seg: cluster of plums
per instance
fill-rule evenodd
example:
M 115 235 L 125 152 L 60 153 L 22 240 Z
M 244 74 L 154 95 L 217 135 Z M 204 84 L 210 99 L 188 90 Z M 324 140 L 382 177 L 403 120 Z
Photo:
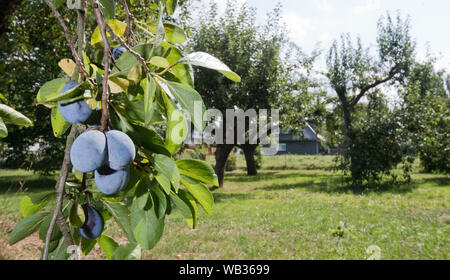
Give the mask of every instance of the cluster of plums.
M 95 182 L 99 190 L 106 195 L 111 195 L 121 191 L 127 185 L 130 175 L 130 165 L 133 161 L 135 157 L 135 147 L 133 141 L 123 132 L 116 130 L 112 130 L 104 132 L 100 130 L 98 126 L 92 126 L 75 139 L 70 150 L 70 156 L 71 162 L 74 168 L 79 171 L 85 173 L 94 171 Z M 85 203 L 82 207 L 86 218 L 84 224 L 79 230 L 80 234 L 87 239 L 94 239 L 100 236 L 104 226 L 104 221 L 101 215 L 93 205 Z M 86 122 L 93 112 L 84 100 L 80 100 L 72 103 L 58 105 L 59 112 L 67 122 L 72 124 Z M 116 47 L 112 49 L 112 57 L 117 60 L 125 50 L 123 47 Z M 77 86 L 78 82 L 67 82 L 60 92 L 61 94 Z

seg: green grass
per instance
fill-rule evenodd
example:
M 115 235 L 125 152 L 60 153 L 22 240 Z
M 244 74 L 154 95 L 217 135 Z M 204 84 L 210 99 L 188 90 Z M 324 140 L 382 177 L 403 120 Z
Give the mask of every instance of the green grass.
M 371 244 L 380 247 L 382 259 L 450 259 L 450 177 L 443 175 L 413 173 L 414 185 L 398 189 L 388 188 L 374 192 L 369 191 L 354 193 L 343 185 L 340 175 L 324 169 L 331 166 L 333 157 L 309 156 L 278 156 L 264 158 L 263 167 L 257 176 L 247 177 L 244 169 L 245 163 L 242 157 L 238 157 L 238 170 L 226 174 L 225 189 L 214 191 L 215 206 L 210 216 L 201 211 L 197 228 L 192 231 L 177 212 L 167 218 L 164 235 L 155 248 L 143 255 L 147 259 L 173 259 L 177 258 L 190 259 L 367 259 L 370 255 L 365 251 Z M 19 202 L 23 194 L 11 189 L 8 194 L 4 194 L 4 182 L 14 176 L 0 173 L 0 220 L 16 221 L 20 219 Z M 107 233 L 119 239 L 121 233 L 114 224 L 108 223 Z M 7 238 L 7 234 L 0 232 L 0 238 Z M 6 248 L 13 253 L 15 246 Z

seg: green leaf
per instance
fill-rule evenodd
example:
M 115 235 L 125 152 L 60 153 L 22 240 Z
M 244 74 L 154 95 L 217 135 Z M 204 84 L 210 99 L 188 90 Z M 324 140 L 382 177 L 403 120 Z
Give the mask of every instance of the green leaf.
M 50 226 L 51 221 L 53 217 L 52 213 L 48 213 L 48 214 L 45 218 L 40 226 L 39 234 L 39 238 L 43 241 L 45 242 L 46 237 L 48 230 Z M 62 236 L 62 232 L 60 230 L 58 225 L 56 224 L 55 224 L 50 240 L 53 241 L 59 240 Z
M 182 83 L 194 88 L 194 78 L 192 66 L 188 64 L 177 64 L 176 63 L 179 59 L 183 57 L 181 51 L 177 48 L 171 45 L 169 53 L 166 58 L 170 64 L 171 65 L 172 65 L 176 64 L 177 65 L 171 67 L 170 72 L 174 74 L 177 79 Z
M 214 204 L 214 199 L 212 194 L 206 186 L 202 183 L 196 180 L 184 175 L 181 175 L 181 182 L 186 188 L 189 192 L 200 204 L 205 211 L 205 212 L 209 214 Z
M 53 190 L 49 191 L 45 191 L 36 193 L 30 193 L 29 196 L 30 197 L 33 204 L 39 204 L 43 202 L 43 201 L 47 201 L 51 199 L 56 196 L 56 192 Z
M 240 82 L 241 80 L 240 76 L 230 70 L 230 68 L 218 59 L 211 55 L 203 52 L 194 52 L 182 58 L 177 62 L 180 64 L 189 64 L 203 67 L 215 70 L 221 73 L 231 80 L 236 82 Z
M 162 83 L 168 86 L 164 90 L 168 90 L 171 95 L 179 102 L 181 106 L 189 115 L 191 121 L 194 125 L 199 131 L 203 131 L 205 124 L 203 117 L 206 108 L 200 95 L 197 91 L 188 85 L 176 82 L 167 81 L 163 80 Z
M 165 214 L 167 209 L 167 200 L 166 196 L 162 190 L 161 189 L 158 182 L 156 180 L 152 180 L 150 186 L 151 196 L 152 194 L 153 200 L 153 204 L 155 208 L 155 212 L 156 212 L 158 218 L 162 218 Z
M 112 255 L 112 260 L 137 260 L 141 259 L 141 248 L 138 244 L 134 243 L 128 243 L 125 245 L 119 246 L 114 252 L 113 257 Z
M 41 104 L 45 104 L 47 100 L 50 96 L 54 96 L 58 95 L 66 83 L 70 81 L 68 78 L 58 78 L 45 83 L 40 89 L 38 92 L 37 97 L 37 102 Z
M 154 65 L 162 68 L 166 68 L 170 66 L 169 62 L 163 57 L 157 56 L 153 56 L 150 61 L 150 63 Z
M 156 90 L 156 84 L 153 78 L 151 77 L 146 77 L 148 78 L 142 80 L 141 82 L 141 86 L 144 92 L 144 112 L 145 116 L 144 119 L 144 123 L 147 127 L 149 125 L 152 119 L 153 114 L 154 110 L 154 102 Z
M 137 207 L 142 210 L 148 209 L 152 207 L 153 203 L 149 188 L 150 186 L 150 181 L 148 177 L 143 177 L 140 181 L 136 190 L 134 203 L 136 203 Z
M 129 241 L 130 241 L 134 242 L 135 240 L 130 222 L 130 212 L 127 207 L 120 203 L 109 202 L 107 201 L 103 201 L 104 205 L 114 218 L 119 226 L 120 226 L 126 235 Z
M 95 239 L 85 239 L 84 237 L 82 238 L 81 239 L 81 250 L 83 254 L 85 256 L 89 254 L 94 247 L 97 242 L 97 240 Z
M 8 136 L 8 133 L 7 128 L 2 118 L 0 118 L 0 137 L 4 138 Z
M 199 160 L 191 159 L 184 159 L 176 161 L 176 164 L 180 173 L 202 182 L 216 186 L 218 186 L 218 181 L 217 176 L 212 168 L 207 162 Z
M 59 108 L 58 107 L 54 107 L 51 111 L 51 122 L 54 135 L 54 136 L 58 138 L 64 134 L 71 125 L 71 123 L 67 122 L 62 116 L 59 112 Z
M 169 22 L 164 22 L 165 33 L 165 37 L 167 41 L 168 41 L 175 44 L 179 44 L 184 43 L 187 39 L 186 35 L 183 29 L 177 25 L 173 23 Z
M 70 223 L 74 226 L 78 228 L 83 226 L 85 218 L 84 216 L 84 212 L 80 205 L 79 204 L 75 202 L 76 203 L 73 203 L 70 210 L 69 219 Z
M 33 124 L 30 119 L 29 119 L 25 116 L 12 108 L 6 105 L 2 104 L 0 104 L 0 117 L 4 123 L 9 123 L 20 126 L 32 126 Z
M 103 7 L 102 9 L 101 9 L 105 18 L 106 19 L 110 19 L 114 18 L 115 12 L 115 1 L 113 0 L 99 0 L 99 1 Z
M 111 260 L 113 256 L 115 251 L 119 246 L 119 244 L 112 238 L 106 235 L 102 234 L 97 240 L 98 243 L 105 255 L 108 260 Z
M 33 215 L 27 217 L 22 220 L 18 223 L 10 234 L 9 246 L 10 245 L 12 245 L 18 242 L 27 237 L 33 233 L 38 229 L 40 225 L 43 221 L 49 214 L 48 212 L 45 212 L 41 213 L 37 213 Z
M 123 37 L 124 34 L 126 29 L 126 23 L 113 19 L 109 19 L 105 21 L 111 28 L 115 34 L 121 37 Z M 103 48 L 103 44 L 101 35 L 98 26 L 97 26 L 94 31 L 91 37 L 91 45 L 95 47 L 96 48 Z M 107 32 L 107 37 L 111 47 L 118 46 L 119 44 L 112 39 L 111 35 Z
M 171 193 L 170 196 L 172 200 L 176 206 L 176 209 L 179 210 L 191 228 L 195 228 L 197 219 L 197 209 L 196 204 L 194 199 L 190 194 L 183 190 L 181 188 L 178 193 L 178 194 Z
M 29 216 L 34 214 L 43 208 L 48 204 L 48 200 L 42 202 L 38 204 L 34 204 L 29 196 L 24 196 L 21 201 L 20 203 L 20 207 L 22 215 L 25 218 Z
M 55 104 L 59 102 L 60 103 L 67 103 L 72 102 L 76 100 L 82 99 L 83 93 L 84 95 L 85 90 L 90 89 L 90 82 L 86 81 L 82 83 L 69 90 L 68 90 L 61 94 L 58 91 L 58 94 L 51 95 L 47 96 L 45 102 L 47 103 L 51 103 Z
M 172 43 L 175 44 L 179 44 L 184 43 L 187 39 L 186 35 L 183 29 L 179 26 L 174 23 L 166 21 L 162 22 L 164 29 L 164 37 L 167 41 Z M 153 21 L 151 24 L 147 25 L 148 29 L 152 32 L 156 34 L 157 33 L 158 21 Z
M 171 185 L 177 190 L 179 186 L 180 182 L 180 175 L 176 165 L 174 161 L 170 158 L 164 155 L 160 154 L 156 154 L 154 158 L 155 162 L 154 165 L 155 171 L 159 172 L 155 177 L 158 182 L 163 188 L 166 193 L 169 194 L 171 189 Z
M 172 154 L 167 150 L 161 137 L 154 131 L 148 128 L 142 127 L 143 126 L 131 125 L 133 130 L 129 132 L 130 137 L 132 138 L 136 146 L 141 146 L 145 149 L 151 152 L 162 154 L 169 156 Z
M 170 15 L 172 15 L 174 12 L 177 6 L 177 0 L 166 0 L 166 7 L 165 5 L 166 12 Z
M 69 257 L 69 253 L 67 252 L 68 246 L 63 237 L 57 241 L 53 241 L 58 243 L 56 249 L 49 253 L 49 260 L 67 260 Z
M 140 209 L 136 203 L 133 203 L 131 213 L 131 223 L 133 228 L 133 232 L 135 237 L 137 241 L 144 249 L 149 250 L 154 247 L 161 237 L 164 229 L 164 217 L 158 218 L 155 211 L 155 206 L 148 210 L 144 210 Z
M 176 106 L 170 98 L 164 93 L 161 93 L 166 107 L 167 125 L 165 141 L 165 145 L 168 151 L 172 154 L 176 152 L 182 144 L 186 138 L 188 134 L 188 124 L 184 116 L 181 111 L 176 108 Z

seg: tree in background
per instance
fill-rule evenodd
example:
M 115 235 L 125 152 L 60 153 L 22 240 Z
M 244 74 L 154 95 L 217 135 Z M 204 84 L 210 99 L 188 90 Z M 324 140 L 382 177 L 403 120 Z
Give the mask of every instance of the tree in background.
M 3 141 L 6 146 L 1 152 L 2 163 L 7 168 L 30 167 L 35 170 L 42 170 L 49 171 L 57 168 L 63 157 L 60 152 L 64 147 L 65 140 L 61 138 L 56 138 L 51 134 L 47 133 L 47 129 L 51 127 L 50 116 L 46 108 L 42 106 L 37 106 L 36 94 L 40 86 L 47 81 L 61 76 L 61 70 L 55 62 L 60 58 L 69 56 L 70 50 L 64 41 L 55 39 L 65 36 L 54 17 L 43 17 L 42 13 L 51 14 L 50 8 L 42 1 L 24 1 L 16 10 L 11 18 L 8 26 L 9 32 L 3 34 L 0 43 L 0 90 L 8 104 L 12 105 L 31 119 L 35 125 L 27 128 L 10 128 L 9 137 Z M 36 143 L 40 143 L 37 153 L 30 151 L 30 147 Z M 63 13 L 69 20 L 68 24 L 74 20 L 73 15 Z
M 415 151 L 419 157 L 426 172 L 437 172 L 450 173 L 450 140 L 449 121 L 450 111 L 449 86 L 450 76 L 446 75 L 445 71 L 435 71 L 432 60 L 422 63 L 415 63 L 412 69 L 410 77 L 407 84 L 400 93 L 401 101 L 399 110 L 402 112 L 402 121 L 404 126 L 408 133 Z
M 402 20 L 399 15 L 395 21 L 389 14 L 384 18 L 380 18 L 378 25 L 378 34 L 377 41 L 378 57 L 371 56 L 368 49 L 364 49 L 359 38 L 355 47 L 349 35 L 342 35 L 339 43 L 335 41 L 329 51 L 327 62 L 328 73 L 326 75 L 332 88 L 337 94 L 343 118 L 343 128 L 345 152 L 344 156 L 347 163 L 342 166 L 350 171 L 354 183 L 360 184 L 365 178 L 365 172 L 361 167 L 368 158 L 361 157 L 360 149 L 356 148 L 359 135 L 354 123 L 354 116 L 358 109 L 357 104 L 368 94 L 383 85 L 392 85 L 403 82 L 408 76 L 413 62 L 415 45 L 410 36 L 409 31 L 410 27 L 408 20 Z M 391 164 L 385 167 L 390 168 Z
M 283 58 L 283 50 L 289 47 L 284 28 L 280 22 L 281 7 L 277 6 L 268 16 L 265 26 L 260 26 L 255 23 L 255 8 L 250 8 L 245 4 L 241 5 L 236 1 L 228 1 L 223 17 L 218 15 L 217 6 L 213 1 L 210 5 L 209 10 L 195 28 L 190 46 L 192 50 L 212 53 L 231 67 L 234 71 L 242 76 L 241 83 L 233 83 L 214 72 L 206 69 L 195 69 L 197 89 L 205 101 L 206 107 L 220 110 L 225 117 L 226 109 L 238 108 L 246 112 L 249 108 L 255 110 L 277 108 L 279 103 L 279 99 L 285 91 L 291 89 L 287 82 L 291 76 L 290 71 L 296 71 L 297 63 L 292 63 L 291 68 L 287 67 Z M 216 162 L 215 170 L 221 186 L 223 185 L 223 175 L 227 158 L 235 144 L 216 144 L 217 149 L 215 154 Z M 254 154 L 258 145 L 250 143 L 247 135 L 245 143 L 237 146 L 243 149 L 247 165 L 247 174 L 252 175 L 258 174 Z M 224 139 L 226 139 L 226 123 L 224 119 L 223 131 Z M 249 129 L 246 125 L 247 134 Z

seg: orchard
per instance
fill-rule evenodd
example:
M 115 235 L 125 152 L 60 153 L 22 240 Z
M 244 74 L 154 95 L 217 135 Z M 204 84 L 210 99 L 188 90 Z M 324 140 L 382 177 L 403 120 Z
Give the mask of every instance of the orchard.
M 55 191 L 28 196 L 20 203 L 24 219 L 18 223 L 10 235 L 10 245 L 15 244 L 36 231 L 45 245 L 42 249 L 42 259 L 68 259 L 72 248 L 79 248 L 84 255 L 88 254 L 97 242 L 108 259 L 136 258 L 142 250 L 148 250 L 154 247 L 163 234 L 165 217 L 175 211 L 179 211 L 192 229 L 196 226 L 199 207 L 209 213 L 213 205 L 213 198 L 207 186 L 219 184 L 211 166 L 205 162 L 193 159 L 175 160 L 173 156 L 179 149 L 186 135 L 190 119 L 196 129 L 202 131 L 205 124 L 203 120 L 194 117 L 194 104 L 200 103 L 201 117 L 206 109 L 199 94 L 194 88 L 193 66 L 201 66 L 219 71 L 232 81 L 240 82 L 240 77 L 217 59 L 206 53 L 185 53 L 181 45 L 187 38 L 182 28 L 166 19 L 176 11 L 177 1 L 168 0 L 152 1 L 149 6 L 154 17 L 151 21 L 140 21 L 131 14 L 126 1 L 95 0 L 61 1 L 46 0 L 61 25 L 72 54 L 72 58 L 61 57 L 57 63 L 66 75 L 43 84 L 36 97 L 38 102 L 49 109 L 54 137 L 60 137 L 68 133 L 64 156 Z M 109 220 L 115 220 L 129 241 L 121 245 L 104 232 Z M 62 8 L 77 15 L 76 33 L 72 34 L 61 13 Z M 42 210 L 52 200 L 56 200 L 56 207 L 51 212 Z M 125 21 L 119 21 L 115 15 L 118 8 L 125 13 Z M 95 22 L 92 34 L 88 34 L 89 22 Z

